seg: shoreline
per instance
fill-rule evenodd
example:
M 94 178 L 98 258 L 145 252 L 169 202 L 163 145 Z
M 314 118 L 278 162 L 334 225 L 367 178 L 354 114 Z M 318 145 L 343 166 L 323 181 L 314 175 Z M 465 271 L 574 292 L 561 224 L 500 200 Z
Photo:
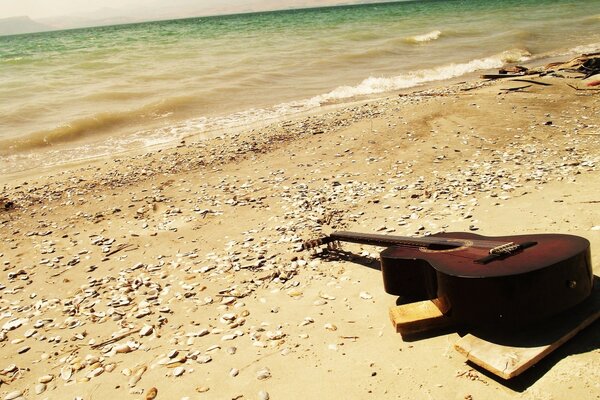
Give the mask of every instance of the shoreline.
M 366 102 L 373 102 L 392 97 L 397 93 L 408 94 L 432 90 L 443 91 L 461 84 L 476 81 L 480 75 L 496 71 L 498 67 L 474 71 L 444 79 L 425 80 L 410 87 L 347 97 L 323 100 L 331 94 L 343 88 L 354 90 L 370 79 L 392 80 L 397 77 L 378 78 L 371 76 L 353 86 L 341 86 L 313 97 L 287 101 L 283 103 L 254 109 L 235 110 L 228 114 L 214 114 L 193 118 L 172 121 L 167 125 L 155 125 L 151 127 L 143 127 L 122 137 L 113 133 L 102 133 L 97 137 L 85 135 L 64 142 L 59 138 L 57 143 L 50 145 L 38 145 L 34 147 L 20 150 L 14 155 L 4 154 L 8 158 L 17 157 L 8 161 L 3 161 L 0 167 L 6 179 L 12 179 L 17 176 L 37 175 L 37 170 L 60 169 L 62 165 L 69 168 L 69 164 L 83 164 L 91 160 L 114 157 L 114 153 L 123 156 L 144 153 L 171 147 L 183 140 L 198 140 L 246 130 L 250 127 L 259 128 L 276 124 L 283 121 L 295 121 L 310 116 L 323 114 Z M 574 52 L 575 48 L 571 48 L 560 55 L 552 54 L 545 55 L 539 54 L 520 63 L 526 67 L 559 60 L 579 54 Z M 407 76 L 411 76 L 418 81 L 420 72 L 432 73 L 436 68 L 408 72 Z M 166 134 L 174 137 L 165 140 L 164 135 L 157 136 L 158 132 L 182 128 L 182 132 Z M 205 120 L 209 127 L 183 128 L 187 124 L 197 125 L 201 120 Z M 294 108 L 296 103 L 301 110 L 279 114 L 279 108 Z M 265 119 L 259 119 L 250 115 L 255 111 L 265 114 Z M 93 117 L 86 117 L 72 122 L 77 125 L 84 121 Z M 234 123 L 226 121 L 241 116 L 242 120 Z M 48 131 L 49 139 L 42 139 L 53 141 L 51 132 L 61 127 Z M 40 141 L 41 137 L 31 137 L 23 141 L 31 140 Z M 18 172 L 9 172 L 12 166 L 18 168 Z M 310 105 L 314 101 L 321 102 L 318 106 Z M 487 58 L 500 57 L 501 53 Z M 442 68 L 452 68 L 454 64 Z M 26 164 L 32 165 L 25 169 Z
M 96 160 L 83 168 L 57 170 L 46 176 L 3 183 L 0 199 L 15 205 L 0 213 L 0 258 L 5 276 L 1 293 L 3 336 L 0 353 L 5 365 L 13 364 L 0 391 L 1 396 L 20 390 L 26 398 L 145 398 L 154 386 L 160 399 L 403 398 L 495 398 L 499 399 L 582 398 L 600 391 L 600 359 L 595 345 L 600 327 L 595 323 L 515 382 L 502 382 L 469 365 L 451 346 L 461 336 L 454 331 L 410 342 L 394 332 L 386 312 L 398 299 L 383 291 L 377 248 L 347 244 L 348 259 L 323 260 L 297 251 L 300 242 L 338 229 L 412 236 L 445 231 L 461 231 L 493 236 L 554 231 L 579 235 L 591 240 L 593 272 L 600 274 L 600 221 L 593 209 L 598 192 L 600 100 L 596 91 L 576 91 L 566 85 L 570 78 L 541 78 L 552 86 L 533 85 L 525 90 L 508 91 L 516 82 L 466 83 L 478 87 L 464 92 L 450 86 L 422 94 L 394 96 L 209 140 L 188 140 L 175 146 L 143 154 Z M 125 335 L 113 345 L 109 339 Z

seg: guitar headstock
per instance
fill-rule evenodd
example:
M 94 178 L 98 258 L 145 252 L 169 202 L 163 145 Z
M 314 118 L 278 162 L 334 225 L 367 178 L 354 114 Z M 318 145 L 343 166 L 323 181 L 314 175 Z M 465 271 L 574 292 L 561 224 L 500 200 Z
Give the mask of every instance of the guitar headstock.
M 333 245 L 336 240 L 332 238 L 329 236 L 324 236 L 324 237 L 307 241 L 303 243 L 300 249 L 302 251 L 307 250 L 314 249 L 320 246 L 326 245 L 329 247 Z

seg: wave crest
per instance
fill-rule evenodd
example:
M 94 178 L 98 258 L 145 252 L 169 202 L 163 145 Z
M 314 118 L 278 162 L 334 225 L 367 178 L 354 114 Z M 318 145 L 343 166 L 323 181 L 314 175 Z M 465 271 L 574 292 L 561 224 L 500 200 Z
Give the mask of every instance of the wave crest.
M 435 30 L 424 34 L 407 37 L 406 36 L 405 40 L 407 43 L 418 44 L 424 43 L 439 39 L 442 35 L 442 32 L 439 30 Z
M 528 60 L 532 55 L 526 50 L 522 49 L 506 50 L 501 53 L 485 58 L 472 60 L 466 63 L 454 64 L 450 64 L 430 69 L 415 71 L 389 78 L 373 77 L 369 77 L 356 86 L 345 86 L 339 87 L 326 94 L 314 97 L 311 102 L 325 103 L 357 96 L 376 94 L 394 90 L 405 89 L 429 82 L 445 80 L 455 78 L 463 75 L 481 70 L 487 70 L 501 67 L 507 63 L 522 62 Z

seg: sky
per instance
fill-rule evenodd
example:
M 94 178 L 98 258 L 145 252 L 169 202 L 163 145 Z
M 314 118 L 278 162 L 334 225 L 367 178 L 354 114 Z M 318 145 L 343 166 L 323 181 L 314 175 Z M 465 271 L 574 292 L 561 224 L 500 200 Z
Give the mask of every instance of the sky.
M 247 12 L 286 8 L 324 6 L 344 3 L 371 2 L 375 1 L 345 0 L 0 0 L 0 18 L 5 18 L 17 16 L 28 16 L 33 19 L 39 19 L 63 16 L 90 16 L 103 17 L 107 15 L 113 16 L 118 14 L 123 16 L 155 19 L 223 13 Z

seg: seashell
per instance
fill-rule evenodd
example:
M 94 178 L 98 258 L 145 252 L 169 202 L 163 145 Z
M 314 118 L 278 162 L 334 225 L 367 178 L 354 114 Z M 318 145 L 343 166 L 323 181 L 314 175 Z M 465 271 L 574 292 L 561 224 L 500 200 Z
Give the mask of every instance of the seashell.
M 45 383 L 39 383 L 35 385 L 34 390 L 35 394 L 39 394 L 38 395 L 42 393 L 46 390 L 47 386 Z
M 121 370 L 121 373 L 126 376 L 131 376 L 132 374 L 132 373 L 131 369 L 127 368 L 123 368 L 125 369 Z
M 206 386 L 199 386 L 198 388 L 197 386 L 195 390 L 200 393 L 204 393 L 210 390 L 210 388 Z
M 134 375 L 132 376 L 131 376 L 128 382 L 129 387 L 135 387 L 141 378 L 141 375 Z
M 319 297 L 326 300 L 334 300 L 337 298 L 334 296 L 323 293 L 319 293 Z
M 41 376 L 38 380 L 38 382 L 43 383 L 47 383 L 51 382 L 54 378 L 54 376 L 49 374 Z
M 60 375 L 62 379 L 66 381 L 70 380 L 73 374 L 73 369 L 72 367 L 67 365 L 68 366 L 63 366 L 63 368 L 61 368 L 61 372 Z
M 266 367 L 263 368 L 257 371 L 256 376 L 257 379 L 259 380 L 263 380 L 267 379 L 271 377 L 271 373 L 269 369 Z
M 260 390 L 262 391 L 259 391 L 258 396 L 259 400 L 269 400 L 270 398 L 268 392 L 264 391 Z
M 113 350 L 117 353 L 121 354 L 122 353 L 128 353 L 132 351 L 132 348 L 126 343 L 122 343 L 124 344 L 120 344 L 113 347 Z
M 337 326 L 334 325 L 330 323 L 326 323 L 324 326 L 325 329 L 331 331 L 335 331 L 337 330 Z
M 7 322 L 2 326 L 2 330 L 6 331 L 10 331 L 18 328 L 23 325 L 24 321 L 24 320 L 17 318 L 11 320 Z M 10 392 L 13 393 L 15 392 Z
M 7 394 L 4 398 L 4 400 L 13 400 L 18 398 L 22 396 L 24 392 L 17 390 Z
M 370 293 L 366 292 L 362 291 L 364 292 L 360 292 L 360 298 L 363 299 L 372 299 L 373 297 Z
M 235 339 L 237 336 L 237 334 L 233 333 L 235 334 L 229 334 L 225 335 L 220 339 L 223 341 L 229 341 Z
M 212 361 L 212 357 L 209 355 L 201 355 L 197 357 L 196 361 L 200 364 L 205 364 L 211 361 Z
M 29 329 L 24 333 L 24 337 L 27 338 L 28 338 L 36 334 L 37 332 L 37 330 L 35 329 Z
M 91 365 L 99 362 L 100 360 L 99 356 L 87 355 L 85 360 L 87 364 L 87 365 Z
M 91 379 L 91 378 L 96 377 L 100 375 L 104 372 L 104 368 L 102 367 L 98 367 L 93 370 L 89 372 L 86 376 L 87 377 Z
M 222 323 L 227 323 L 232 321 L 236 319 L 237 317 L 238 316 L 234 313 L 226 313 L 221 316 L 220 321 Z
M 231 377 L 235 377 L 239 374 L 239 370 L 236 368 L 232 368 L 229 373 L 229 374 Z
M 142 308 L 144 309 L 140 309 L 135 315 L 136 318 L 142 318 L 146 316 L 151 314 L 151 312 L 149 308 Z
M 171 359 L 176 357 L 179 353 L 179 351 L 175 349 L 176 350 L 171 350 L 167 355 L 167 357 Z
M 185 372 L 185 368 L 181 366 L 174 368 L 172 375 L 173 373 L 173 376 L 177 377 L 181 376 Z
M 156 387 L 153 387 L 149 389 L 145 397 L 145 400 L 153 400 L 156 398 L 158 391 Z
M 149 325 L 145 325 L 140 329 L 139 334 L 142 337 L 150 335 L 153 331 L 154 330 L 153 326 Z
M 279 331 L 272 332 L 270 331 L 266 332 L 266 335 L 269 340 L 277 340 L 281 339 L 286 336 L 284 332 L 277 330 Z
M 182 355 L 171 359 L 165 359 L 159 362 L 160 365 L 173 366 L 177 364 L 181 364 L 186 362 L 187 361 L 187 357 L 186 355 Z
M 109 363 L 104 366 L 105 371 L 110 373 L 111 372 L 116 368 L 116 363 Z
M 5 375 L 6 374 L 17 370 L 18 368 L 16 364 L 10 364 L 1 371 L 1 374 Z

